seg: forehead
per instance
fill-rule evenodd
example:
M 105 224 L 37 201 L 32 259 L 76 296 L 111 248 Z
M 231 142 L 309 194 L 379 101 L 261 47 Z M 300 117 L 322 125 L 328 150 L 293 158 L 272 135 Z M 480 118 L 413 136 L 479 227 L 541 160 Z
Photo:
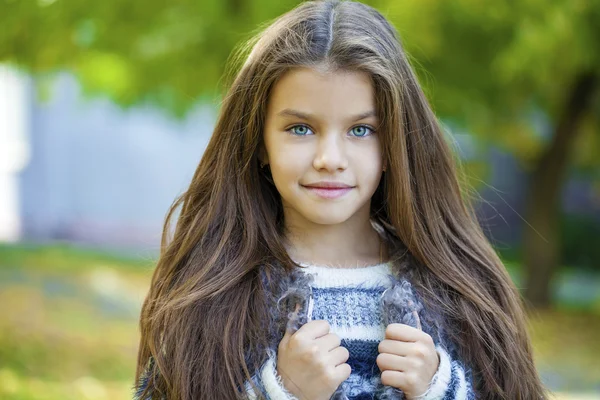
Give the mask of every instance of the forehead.
M 297 110 L 313 116 L 318 119 L 329 119 L 334 118 L 345 119 L 375 110 L 375 95 L 370 75 L 365 72 L 353 71 L 321 72 L 311 68 L 304 67 L 293 69 L 285 73 L 274 86 L 270 94 L 267 113 L 272 118 L 284 118 L 286 114 L 282 116 L 278 114 L 287 109 Z

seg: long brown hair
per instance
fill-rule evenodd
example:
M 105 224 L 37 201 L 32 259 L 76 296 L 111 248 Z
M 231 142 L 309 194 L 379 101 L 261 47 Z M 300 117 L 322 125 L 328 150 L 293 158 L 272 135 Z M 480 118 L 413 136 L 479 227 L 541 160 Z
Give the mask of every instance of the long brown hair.
M 280 195 L 258 163 L 269 90 L 286 71 L 298 66 L 325 66 L 333 70 L 352 70 L 370 73 L 375 92 L 384 160 L 388 167 L 372 200 L 372 216 L 390 226 L 420 266 L 414 278 L 425 303 L 442 309 L 448 321 L 449 336 L 457 347 L 462 361 L 472 366 L 478 399 L 539 399 L 547 396 L 534 366 L 525 313 L 519 293 L 481 229 L 467 195 L 460 190 L 456 161 L 442 130 L 421 89 L 394 28 L 377 10 L 355 1 L 307 1 L 270 23 L 237 51 L 231 65 L 240 64 L 222 102 L 216 126 L 187 191 L 175 200 L 167 215 L 162 238 L 161 252 L 141 314 L 141 337 L 136 375 L 136 382 L 150 365 L 153 387 L 169 399 L 239 399 L 240 388 L 253 372 L 244 359 L 248 349 L 266 348 L 263 323 L 269 314 L 258 272 L 265 265 L 288 269 L 295 268 L 282 243 L 283 215 Z M 181 210 L 171 238 L 171 222 L 180 206 Z

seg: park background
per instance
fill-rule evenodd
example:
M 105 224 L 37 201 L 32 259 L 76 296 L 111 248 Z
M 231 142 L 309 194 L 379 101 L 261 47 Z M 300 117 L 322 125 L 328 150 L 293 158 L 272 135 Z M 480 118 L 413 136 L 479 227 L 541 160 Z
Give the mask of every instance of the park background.
M 138 316 L 159 251 L 163 220 L 172 201 L 184 191 L 210 137 L 226 82 L 226 64 L 230 52 L 260 26 L 300 3 L 292 0 L 182 0 L 167 3 L 153 0 L 82 2 L 71 0 L 0 0 L 0 398 L 9 400 L 50 399 L 130 399 L 139 337 Z M 364 2 L 378 8 L 397 28 L 426 93 L 464 167 L 464 183 L 486 233 L 501 256 L 530 309 L 530 327 L 538 369 L 545 384 L 562 399 L 600 399 L 600 55 L 600 2 L 595 0 L 534 0 L 484 2 L 477 0 L 376 0 Z

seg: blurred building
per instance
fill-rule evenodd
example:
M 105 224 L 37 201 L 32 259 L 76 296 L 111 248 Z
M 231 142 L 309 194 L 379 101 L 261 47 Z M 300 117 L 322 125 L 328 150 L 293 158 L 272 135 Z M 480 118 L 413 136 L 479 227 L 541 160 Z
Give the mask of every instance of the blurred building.
M 9 72 L 9 85 L 5 84 L 0 92 L 0 103 L 11 117 L 10 123 L 0 125 L 0 185 L 4 185 L 0 193 L 0 226 L 6 226 L 7 219 L 13 221 L 9 233 L 3 228 L 0 241 L 20 239 L 36 241 L 63 240 L 86 245 L 157 252 L 164 218 L 172 201 L 185 190 L 210 137 L 215 116 L 214 110 L 209 107 L 198 107 L 184 121 L 177 121 L 151 107 L 138 107 L 125 111 L 106 99 L 85 100 L 74 78 L 66 74 L 60 76 L 53 87 L 51 99 L 47 102 L 37 100 L 32 80 L 20 78 L 16 83 Z M 10 177 L 15 187 L 5 190 Z M 30 149 L 31 157 L 27 156 L 26 148 Z M 22 95 L 12 97 L 15 92 Z M 6 152 L 10 155 L 7 163 Z

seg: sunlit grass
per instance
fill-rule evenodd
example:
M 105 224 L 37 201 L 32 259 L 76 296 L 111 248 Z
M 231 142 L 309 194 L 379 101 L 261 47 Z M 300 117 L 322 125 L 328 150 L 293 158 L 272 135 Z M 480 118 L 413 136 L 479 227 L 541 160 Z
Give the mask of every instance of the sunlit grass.
M 8 400 L 45 399 L 130 399 L 138 341 L 138 322 L 140 305 L 147 290 L 153 266 L 152 260 L 139 260 L 107 255 L 98 252 L 73 249 L 66 246 L 41 247 L 35 246 L 5 246 L 0 246 L 0 304 L 6 305 L 0 308 L 0 398 Z
M 555 311 L 538 312 L 530 317 L 530 327 L 536 362 L 545 378 L 553 381 L 556 386 L 569 390 L 575 391 L 584 388 L 593 388 L 600 389 L 600 363 L 598 362 L 600 354 L 600 343 L 598 339 L 600 331 L 600 318 L 597 314 L 571 310 L 567 312 L 559 310 Z M 600 398 L 600 392 L 596 392 L 596 398 Z
M 24 243 L 14 245 L 0 243 L 0 268 L 5 269 L 24 268 L 60 272 L 74 271 L 78 272 L 83 269 L 92 269 L 100 265 L 117 269 L 121 273 L 134 272 L 138 273 L 152 271 L 155 260 L 150 257 L 141 258 L 123 254 L 107 253 L 97 250 L 80 248 L 69 244 L 43 245 Z
M 124 381 L 119 382 L 103 381 L 90 376 L 83 376 L 73 380 L 53 380 L 21 375 L 10 369 L 3 367 L 0 371 L 0 398 L 7 400 L 54 400 L 58 399 L 69 400 L 97 400 L 120 399 L 128 399 L 132 397 L 128 382 Z

